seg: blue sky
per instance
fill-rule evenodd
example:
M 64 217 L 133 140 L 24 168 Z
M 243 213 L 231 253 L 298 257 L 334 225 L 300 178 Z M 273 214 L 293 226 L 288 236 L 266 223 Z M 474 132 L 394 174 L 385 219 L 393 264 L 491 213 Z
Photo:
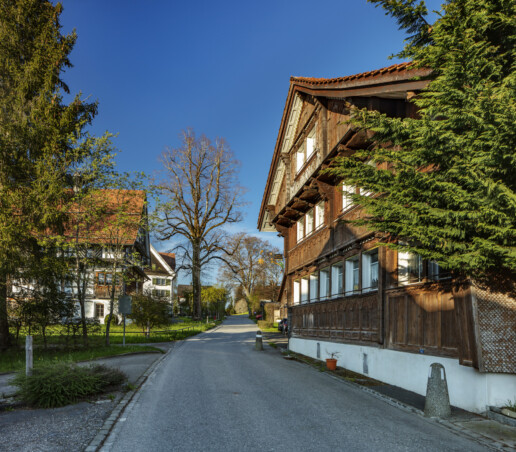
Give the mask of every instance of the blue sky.
M 150 174 L 161 168 L 158 158 L 166 146 L 175 147 L 180 144 L 179 132 L 188 127 L 211 138 L 224 137 L 241 163 L 240 183 L 247 188 L 248 207 L 240 229 L 260 236 L 282 248 L 282 241 L 272 233 L 258 234 L 256 227 L 258 214 L 291 76 L 338 77 L 383 67 L 395 63 L 387 57 L 402 48 L 404 36 L 398 29 L 394 20 L 365 0 L 273 1 L 203 1 L 63 0 L 64 11 L 61 17 L 64 33 L 76 29 L 79 37 L 70 58 L 74 66 L 63 76 L 72 92 L 82 91 L 83 95 L 99 101 L 99 112 L 90 131 L 99 135 L 107 130 L 118 135 L 113 144 L 122 151 L 116 161 L 121 171 L 143 171 Z M 157 249 L 166 250 L 168 244 L 154 243 Z M 430 1 L 437 8 L 439 3 Z

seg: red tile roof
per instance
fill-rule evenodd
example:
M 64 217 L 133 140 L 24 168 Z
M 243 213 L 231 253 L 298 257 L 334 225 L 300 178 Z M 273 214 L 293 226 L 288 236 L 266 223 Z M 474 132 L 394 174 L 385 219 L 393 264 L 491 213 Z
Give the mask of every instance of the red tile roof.
M 390 73 L 399 72 L 411 69 L 414 64 L 413 62 L 406 62 L 402 63 L 396 64 L 390 66 L 374 70 L 336 78 L 325 78 L 303 77 L 297 77 L 293 76 L 289 79 L 293 83 L 300 82 L 308 83 L 316 85 L 338 83 L 361 79 L 361 80 L 373 78 L 373 77 Z

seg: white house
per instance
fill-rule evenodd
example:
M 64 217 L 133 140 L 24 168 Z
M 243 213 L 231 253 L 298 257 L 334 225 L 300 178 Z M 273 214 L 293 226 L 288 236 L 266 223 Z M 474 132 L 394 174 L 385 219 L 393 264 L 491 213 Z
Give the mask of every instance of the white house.
M 143 284 L 143 291 L 146 293 L 150 293 L 155 296 L 168 299 L 170 304 L 173 305 L 174 289 L 176 283 L 175 262 L 175 253 L 169 253 L 159 252 L 150 244 L 150 267 L 145 268 L 145 273 L 147 278 Z

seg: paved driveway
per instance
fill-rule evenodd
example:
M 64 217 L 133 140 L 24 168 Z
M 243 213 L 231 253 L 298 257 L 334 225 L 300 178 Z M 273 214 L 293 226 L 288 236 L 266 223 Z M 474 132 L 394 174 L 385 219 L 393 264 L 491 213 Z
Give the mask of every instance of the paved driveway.
M 254 350 L 256 326 L 245 317 L 233 316 L 217 329 L 192 338 L 170 352 L 143 386 L 137 397 L 119 420 L 107 442 L 105 449 L 116 451 L 240 451 L 244 450 L 275 451 L 314 451 L 329 450 L 370 451 L 466 451 L 486 450 L 477 444 L 458 436 L 439 426 L 390 405 L 362 391 L 344 384 L 312 368 L 297 362 L 285 360 L 267 345 L 262 353 Z

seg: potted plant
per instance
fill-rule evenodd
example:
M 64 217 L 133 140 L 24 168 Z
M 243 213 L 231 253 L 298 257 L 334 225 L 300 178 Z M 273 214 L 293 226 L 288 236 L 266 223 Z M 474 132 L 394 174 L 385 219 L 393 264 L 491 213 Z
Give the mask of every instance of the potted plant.
M 336 357 L 337 358 L 339 354 L 338 352 L 329 352 L 331 353 L 326 352 L 328 353 L 330 357 L 326 359 L 326 365 L 328 370 L 336 370 L 337 361 Z

